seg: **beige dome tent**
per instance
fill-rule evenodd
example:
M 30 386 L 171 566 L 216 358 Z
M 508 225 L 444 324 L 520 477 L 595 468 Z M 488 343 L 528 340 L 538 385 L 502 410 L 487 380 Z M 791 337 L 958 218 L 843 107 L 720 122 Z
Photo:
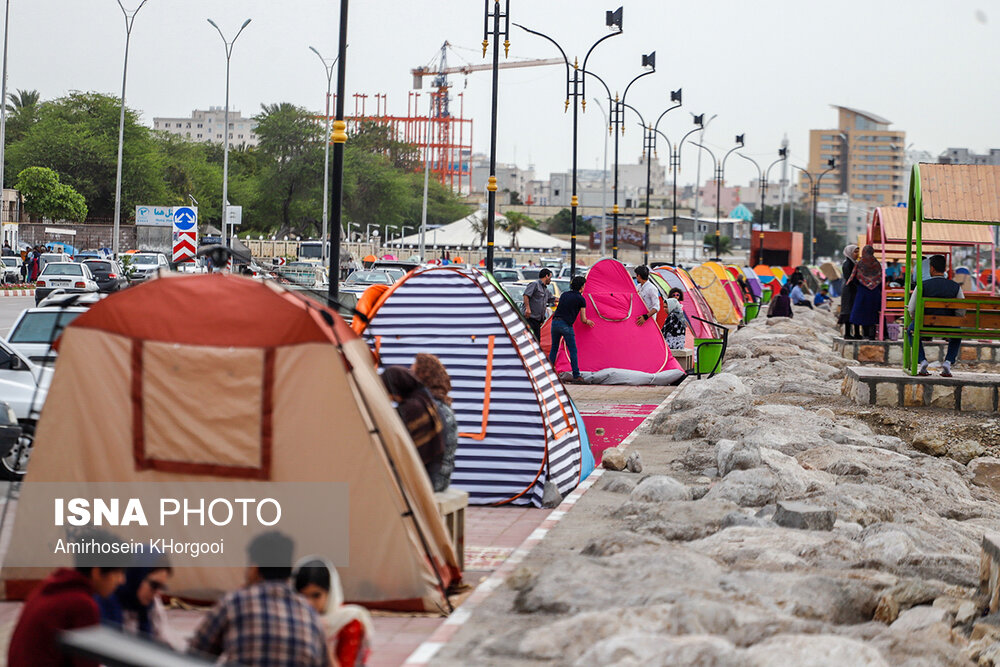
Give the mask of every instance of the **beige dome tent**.
M 81 316 L 62 335 L 55 374 L 39 424 L 13 533 L 13 542 L 34 536 L 24 499 L 39 482 L 128 482 L 136 486 L 165 481 L 179 488 L 196 482 L 267 483 L 346 483 L 349 500 L 349 565 L 339 568 L 346 600 L 378 608 L 437 611 L 447 607 L 445 590 L 462 576 L 447 531 L 438 513 L 430 483 L 407 432 L 382 385 L 369 348 L 335 313 L 275 286 L 243 278 L 213 274 L 162 278 L 108 297 Z M 224 567 L 175 566 L 170 589 L 183 598 L 209 600 L 243 584 L 243 555 L 237 552 Z M 6 566 L 2 574 L 7 599 L 22 597 L 48 570 Z M 332 531 L 329 508 L 318 498 L 309 510 L 312 532 Z M 183 530 L 171 536 L 183 540 Z

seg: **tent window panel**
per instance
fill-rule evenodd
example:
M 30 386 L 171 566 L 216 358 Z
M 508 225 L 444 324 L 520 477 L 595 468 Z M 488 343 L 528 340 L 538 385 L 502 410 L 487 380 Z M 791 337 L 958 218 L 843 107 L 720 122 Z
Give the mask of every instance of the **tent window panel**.
M 273 382 L 273 352 L 260 349 L 183 346 L 165 343 L 137 343 L 139 367 L 132 370 L 139 375 L 138 395 L 133 397 L 139 407 L 135 423 L 137 446 L 136 456 L 139 467 L 189 474 L 213 474 L 241 478 L 268 479 L 270 464 L 271 404 L 269 387 Z

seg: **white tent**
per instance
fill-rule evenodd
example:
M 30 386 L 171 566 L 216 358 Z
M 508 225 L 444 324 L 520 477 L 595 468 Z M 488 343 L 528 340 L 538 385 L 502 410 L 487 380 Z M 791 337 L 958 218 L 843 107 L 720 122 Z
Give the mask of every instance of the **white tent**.
M 487 215 L 485 211 L 478 210 L 468 216 L 459 220 L 432 230 L 428 229 L 425 236 L 425 247 L 430 248 L 481 248 L 486 246 L 477 229 Z M 524 228 L 517 233 L 517 248 L 523 250 L 537 250 L 548 251 L 569 250 L 571 246 L 570 242 L 561 240 L 532 228 Z M 495 229 L 495 247 L 503 249 L 514 249 L 511 236 L 504 228 L 506 221 L 504 216 L 497 214 Z M 418 233 L 394 240 L 386 244 L 387 247 L 418 246 L 420 242 L 419 230 Z

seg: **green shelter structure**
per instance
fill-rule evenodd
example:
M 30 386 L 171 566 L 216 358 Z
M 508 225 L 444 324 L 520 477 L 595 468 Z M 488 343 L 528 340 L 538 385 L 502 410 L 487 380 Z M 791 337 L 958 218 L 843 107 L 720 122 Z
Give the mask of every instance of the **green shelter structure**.
M 923 275 L 919 267 L 929 246 L 951 245 L 966 235 L 970 240 L 982 234 L 978 227 L 1000 225 L 1000 166 L 984 165 L 958 165 L 921 163 L 913 165 L 908 196 L 906 245 L 906 276 Z M 911 292 L 916 291 L 916 307 L 913 315 L 904 307 L 903 361 L 905 371 L 911 375 L 917 375 L 918 363 L 917 345 L 920 338 L 957 338 L 977 340 L 1000 340 L 1000 300 L 992 289 L 987 293 L 978 292 L 961 299 L 924 298 L 922 280 L 905 279 L 906 303 L 910 302 Z M 905 334 L 912 328 L 912 337 Z

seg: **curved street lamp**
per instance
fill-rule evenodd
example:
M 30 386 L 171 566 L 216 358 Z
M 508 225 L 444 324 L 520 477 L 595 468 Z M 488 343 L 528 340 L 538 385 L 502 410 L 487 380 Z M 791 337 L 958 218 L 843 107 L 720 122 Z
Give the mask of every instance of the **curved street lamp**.
M 769 176 L 771 168 L 787 159 L 787 149 L 783 147 L 778 150 L 779 157 L 768 166 L 766 170 L 762 171 L 758 163 L 751 158 L 739 152 L 738 155 L 752 163 L 757 168 L 761 198 L 759 232 L 759 247 L 756 264 L 763 263 L 763 254 L 766 196 L 768 186 Z
M 231 41 L 227 41 L 219 26 L 210 18 L 206 19 L 218 32 L 223 42 L 226 56 L 226 82 L 224 132 L 224 171 L 222 205 L 222 232 L 225 245 L 230 245 L 229 235 L 226 233 L 228 220 L 228 163 L 229 141 L 229 99 L 230 77 L 230 62 L 234 44 L 247 25 L 251 22 L 250 18 L 245 20 Z
M 808 179 L 810 184 L 810 191 L 812 198 L 812 205 L 810 223 L 810 264 L 814 264 L 815 236 L 815 221 L 817 210 L 817 205 L 820 189 L 822 177 L 836 169 L 836 158 L 830 158 L 827 162 L 827 168 L 814 179 L 812 174 L 805 169 L 796 165 L 791 165 L 796 169 L 803 173 Z
M 586 99 L 582 85 L 586 77 L 588 59 L 597 45 L 610 38 L 622 34 L 622 20 L 623 8 L 606 12 L 606 27 L 616 27 L 616 30 L 598 39 L 588 50 L 581 70 L 578 58 L 574 59 L 572 67 L 563 48 L 552 38 L 545 34 L 516 23 L 514 25 L 529 33 L 546 39 L 558 49 L 564 60 L 566 68 L 566 87 L 565 110 L 568 110 L 571 98 L 573 102 L 572 157 L 571 231 L 570 268 L 571 277 L 576 275 L 577 226 L 578 219 L 578 109 L 586 109 Z M 581 101 L 578 107 L 577 100 Z
M 331 120 L 330 115 L 330 108 L 333 72 L 337 61 L 336 57 L 329 63 L 314 46 L 308 48 L 317 55 L 324 67 L 328 82 L 326 94 L 324 148 L 323 208 L 322 215 L 322 233 L 321 237 L 323 240 L 321 256 L 321 263 L 325 266 L 329 266 L 329 258 L 327 251 L 329 205 L 328 201 L 329 191 L 329 153 L 331 132 L 330 127 Z

